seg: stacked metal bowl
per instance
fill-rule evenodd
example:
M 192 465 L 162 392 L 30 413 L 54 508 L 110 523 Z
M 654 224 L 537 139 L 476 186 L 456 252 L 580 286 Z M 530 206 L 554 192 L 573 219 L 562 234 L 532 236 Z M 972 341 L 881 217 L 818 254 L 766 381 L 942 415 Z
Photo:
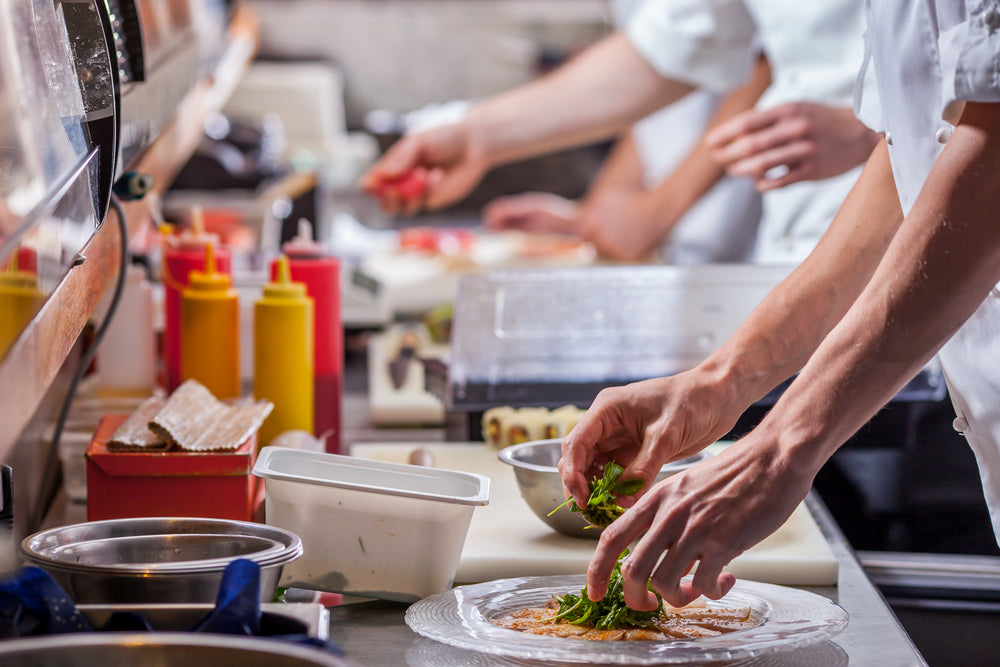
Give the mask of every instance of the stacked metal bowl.
M 295 533 L 263 524 L 221 519 L 193 518 L 131 518 L 82 523 L 42 531 L 24 539 L 19 550 L 26 564 L 41 567 L 59 583 L 76 603 L 177 603 L 214 602 L 226 566 L 235 559 L 243 558 L 257 562 L 261 570 L 261 598 L 266 601 L 273 597 L 284 565 L 299 557 L 303 551 L 302 542 Z

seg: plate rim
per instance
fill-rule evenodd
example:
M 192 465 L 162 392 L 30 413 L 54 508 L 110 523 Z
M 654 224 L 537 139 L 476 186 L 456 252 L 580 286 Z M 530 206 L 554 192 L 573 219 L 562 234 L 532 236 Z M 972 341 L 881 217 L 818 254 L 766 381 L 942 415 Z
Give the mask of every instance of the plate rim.
M 826 597 L 803 589 L 740 579 L 728 594 L 714 604 L 748 604 L 764 617 L 762 622 L 753 628 L 702 639 L 631 642 L 587 642 L 587 651 L 580 651 L 579 639 L 538 636 L 492 625 L 484 614 L 483 605 L 503 594 L 504 603 L 513 595 L 577 592 L 585 584 L 586 575 L 552 575 L 500 579 L 452 588 L 414 603 L 405 612 L 405 623 L 417 634 L 454 647 L 507 657 L 589 664 L 595 663 L 648 665 L 663 664 L 682 664 L 745 659 L 795 650 L 833 637 L 847 626 L 849 615 L 840 605 Z M 797 610 L 792 603 L 815 607 L 807 619 L 800 613 L 785 617 L 786 612 Z M 525 607 L 511 604 L 510 611 Z

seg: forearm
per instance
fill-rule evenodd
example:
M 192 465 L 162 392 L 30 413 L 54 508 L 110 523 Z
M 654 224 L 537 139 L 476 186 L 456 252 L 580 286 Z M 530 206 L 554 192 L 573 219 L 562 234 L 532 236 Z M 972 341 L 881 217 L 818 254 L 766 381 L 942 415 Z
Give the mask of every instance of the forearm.
M 621 132 L 634 121 L 690 92 L 693 88 L 689 85 L 662 78 L 643 58 L 623 33 L 616 33 L 595 45 L 546 77 L 491 98 L 472 107 L 465 118 L 468 128 L 476 137 L 491 164 L 496 165 L 609 137 Z
M 644 170 L 633 131 L 628 130 L 617 140 L 588 188 L 588 193 L 595 193 L 607 188 L 645 188 L 644 177 Z
M 765 298 L 730 339 L 699 367 L 721 378 L 729 386 L 730 398 L 745 407 L 762 397 L 775 386 L 801 369 L 826 336 L 850 308 L 873 274 L 902 220 L 886 149 L 884 142 L 874 151 L 861 176 L 823 237 L 809 257 Z
M 665 236 L 681 217 L 725 175 L 725 166 L 714 159 L 706 142 L 703 137 L 674 171 L 651 191 L 651 195 L 664 212 L 663 218 L 669 226 L 663 230 Z M 761 56 L 750 78 L 746 83 L 723 98 L 705 128 L 705 134 L 743 111 L 752 109 L 771 82 L 771 69 L 765 57 Z
M 996 225 L 995 206 L 971 194 L 1000 192 L 1000 114 L 992 110 L 1000 105 L 970 105 L 961 124 L 935 164 L 919 196 L 873 278 L 852 309 L 815 354 L 768 419 L 770 429 L 779 431 L 799 455 L 792 458 L 806 469 L 814 471 L 909 380 L 977 308 L 1000 277 L 1000 226 Z

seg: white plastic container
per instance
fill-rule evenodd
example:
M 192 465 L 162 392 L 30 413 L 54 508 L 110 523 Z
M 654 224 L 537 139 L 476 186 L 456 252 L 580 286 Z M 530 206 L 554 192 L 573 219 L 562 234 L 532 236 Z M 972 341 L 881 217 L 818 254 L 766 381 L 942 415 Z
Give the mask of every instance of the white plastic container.
M 304 545 L 303 556 L 285 566 L 279 585 L 328 591 L 409 603 L 451 588 L 474 508 L 488 504 L 489 479 L 482 475 L 271 446 L 262 448 L 252 472 L 266 480 L 266 522 L 298 534 Z

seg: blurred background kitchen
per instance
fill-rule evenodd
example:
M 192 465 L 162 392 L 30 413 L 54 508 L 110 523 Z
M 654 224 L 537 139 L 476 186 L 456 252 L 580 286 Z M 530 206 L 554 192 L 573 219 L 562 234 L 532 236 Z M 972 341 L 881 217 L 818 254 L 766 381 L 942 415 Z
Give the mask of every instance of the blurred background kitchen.
M 11 566 L 18 540 L 40 528 L 85 518 L 89 480 L 85 453 L 103 416 L 130 412 L 152 395 L 166 396 L 188 378 L 199 379 L 220 399 L 254 395 L 276 405 L 259 442 L 347 454 L 353 446 L 382 442 L 478 442 L 484 438 L 482 415 L 491 408 L 585 408 L 601 387 L 685 369 L 716 348 L 788 268 L 745 265 L 679 267 L 655 257 L 636 263 L 609 262 L 578 237 L 487 231 L 480 226 L 483 206 L 499 196 L 534 190 L 576 199 L 585 192 L 611 146 L 594 144 L 494 169 L 467 199 L 444 210 L 413 216 L 386 215 L 359 187 L 360 176 L 403 133 L 460 117 L 467 104 L 546 74 L 614 29 L 605 0 L 110 0 L 105 3 L 57 1 L 48 13 L 7 4 L 0 8 L 0 113 L 4 152 L 0 230 L 0 459 L 13 473 L 2 506 L 11 537 L 0 534 L 0 553 Z M 1000 608 L 1000 564 L 972 453 L 952 424 L 954 416 L 939 369 L 932 363 L 829 462 L 815 487 L 864 565 L 927 658 L 961 651 L 963 632 L 994 632 Z M 296 329 L 261 331 L 258 301 L 287 296 L 279 255 L 287 256 L 290 280 L 306 283 L 313 318 Z M 200 333 L 190 317 L 192 290 L 208 298 L 204 317 L 223 318 Z M 262 379 L 264 336 L 279 354 L 277 379 Z M 731 436 L 750 430 L 774 399 L 771 395 L 746 414 Z M 311 353 L 306 374 L 280 376 L 296 363 L 291 352 L 308 344 Z M 109 43 L 108 53 L 86 52 L 87 39 Z M 205 285 L 192 288 L 191 271 L 200 271 Z M 121 253 L 121 229 L 127 229 L 128 253 Z

